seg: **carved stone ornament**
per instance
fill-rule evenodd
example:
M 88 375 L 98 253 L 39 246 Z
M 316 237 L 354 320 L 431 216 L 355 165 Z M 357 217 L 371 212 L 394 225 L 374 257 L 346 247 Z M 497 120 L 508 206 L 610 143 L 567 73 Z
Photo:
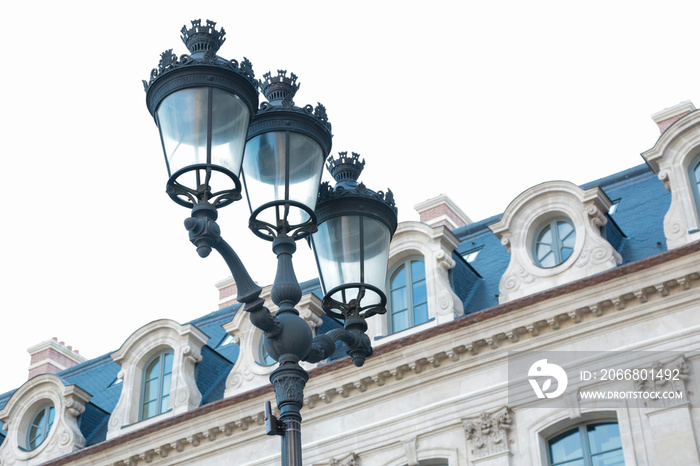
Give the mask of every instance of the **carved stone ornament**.
M 643 399 L 644 406 L 648 408 L 659 409 L 675 406 L 687 403 L 689 399 L 689 393 L 686 386 L 686 382 L 690 374 L 690 366 L 685 358 L 682 356 L 674 360 L 666 363 L 657 362 L 646 368 L 642 368 L 639 370 L 645 370 L 645 374 L 650 374 L 646 379 L 635 381 L 635 390 L 643 392 L 648 392 L 650 396 Z M 673 397 L 659 396 L 655 396 L 660 393 L 672 393 Z
M 482 412 L 479 416 L 462 420 L 470 455 L 474 459 L 480 459 L 495 455 L 509 452 L 509 432 L 512 422 L 512 418 L 511 413 L 508 407 L 504 407 L 497 410 L 489 412 Z
M 361 466 L 359 455 L 352 453 L 347 456 L 341 459 L 331 458 L 329 462 L 330 466 Z

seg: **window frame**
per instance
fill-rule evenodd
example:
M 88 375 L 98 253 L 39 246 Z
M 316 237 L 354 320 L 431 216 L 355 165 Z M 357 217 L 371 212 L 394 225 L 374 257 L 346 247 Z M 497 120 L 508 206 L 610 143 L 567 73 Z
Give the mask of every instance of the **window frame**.
M 545 439 L 547 466 L 553 466 L 566 465 L 579 460 L 583 461 L 584 466 L 593 466 L 592 458 L 610 452 L 619 451 L 623 453 L 623 466 L 624 464 L 624 452 L 622 444 L 622 436 L 619 427 L 619 422 L 614 419 L 596 419 L 569 426 L 561 430 Z M 613 424 L 617 427 L 620 440 L 620 447 L 595 453 L 591 451 L 588 428 L 603 425 L 608 425 Z M 554 463 L 552 456 L 551 446 L 553 441 L 562 439 L 568 436 L 577 431 L 581 442 L 582 458 L 570 459 Z
M 394 266 L 387 277 L 387 334 L 390 335 L 402 332 L 431 321 L 430 312 L 428 305 L 427 274 L 425 261 L 423 257 L 419 256 L 414 256 L 403 260 Z M 406 291 L 406 309 L 409 319 L 409 323 L 406 328 L 396 331 L 393 322 L 394 312 L 392 298 L 392 281 L 403 267 L 406 271 L 406 279 L 405 283 Z M 415 306 L 413 292 L 413 285 L 411 265 L 415 262 L 421 262 L 423 269 L 423 285 L 425 289 L 426 300 L 420 304 L 426 304 L 427 315 L 427 319 L 422 322 L 416 323 L 415 314 Z
M 170 397 L 172 392 L 172 383 L 174 360 L 174 353 L 171 349 L 160 352 L 149 360 L 142 370 L 142 375 L 138 416 L 138 422 L 154 418 L 159 415 L 171 411 Z M 158 395 L 156 400 L 157 412 L 151 416 L 145 416 L 144 409 L 146 402 L 146 385 L 149 380 L 147 376 L 149 369 L 157 360 L 160 365 L 158 376 L 158 387 L 157 391 Z M 166 375 L 170 375 L 170 389 L 168 393 L 168 408 L 163 410 L 162 406 L 163 398 L 165 398 L 163 391 L 163 384 Z M 165 359 L 167 355 L 171 356 L 170 372 L 165 372 Z
M 34 411 L 34 413 L 30 420 L 26 430 L 25 441 L 25 447 L 26 451 L 32 451 L 38 448 L 45 442 L 49 435 L 52 427 L 55 421 L 56 413 L 55 405 L 52 402 L 44 405 L 40 408 Z M 42 440 L 32 446 L 32 430 L 39 415 L 45 415 L 48 420 L 48 426 L 41 432 Z
M 565 263 L 568 259 L 572 257 L 575 249 L 577 232 L 576 227 L 573 220 L 567 217 L 560 216 L 541 223 L 537 229 L 533 237 L 531 247 L 532 260 L 537 267 L 544 269 L 553 269 Z M 548 266 L 543 265 L 539 258 L 538 249 L 542 235 L 548 227 L 552 233 L 552 242 L 550 247 L 555 259 L 554 265 Z M 570 247 L 571 251 L 564 259 L 562 252 L 564 248 L 564 240 L 570 237 L 573 232 L 573 246 Z M 572 232 L 564 238 L 560 237 L 558 228 L 560 223 L 568 224 L 571 228 Z

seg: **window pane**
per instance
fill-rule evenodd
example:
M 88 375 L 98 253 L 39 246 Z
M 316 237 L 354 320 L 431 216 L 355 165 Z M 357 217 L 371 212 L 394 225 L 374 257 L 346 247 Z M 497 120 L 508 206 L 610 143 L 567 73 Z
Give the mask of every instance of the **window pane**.
M 424 303 L 418 306 L 414 306 L 414 325 L 418 325 L 427 322 L 429 319 L 427 304 Z
M 583 452 L 581 438 L 578 427 L 574 429 L 554 438 L 550 443 L 550 452 L 553 465 L 566 461 L 583 458 Z
M 537 258 L 540 266 L 545 268 L 552 267 L 556 265 L 555 257 L 553 252 L 550 246 L 546 245 L 539 245 L 537 251 Z
M 401 267 L 394 275 L 392 278 L 391 285 L 391 289 L 394 289 L 406 285 L 406 272 L 405 267 Z
M 163 372 L 164 374 L 168 374 L 172 372 L 173 354 L 171 353 L 166 353 L 164 356 L 164 368 Z
M 621 442 L 618 424 L 613 423 L 609 423 L 607 424 L 587 425 L 588 436 L 591 452 L 593 454 L 604 452 L 621 448 Z
M 402 311 L 393 313 L 392 316 L 392 327 L 394 332 L 398 332 L 406 329 L 410 326 L 408 318 L 408 313 L 406 309 Z
M 407 302 L 406 291 L 407 291 L 406 287 L 402 287 L 391 292 L 391 309 L 393 313 L 408 309 L 407 308 Z
M 423 303 L 427 302 L 427 295 L 425 279 L 418 282 L 414 282 L 412 289 L 412 299 L 414 307 Z
M 148 380 L 152 380 L 157 379 L 160 375 L 160 360 L 156 358 L 149 366 L 146 371 L 146 377 Z
M 423 261 L 411 261 L 411 277 L 413 282 L 420 280 L 425 279 L 425 269 Z
M 164 376 L 163 380 L 161 396 L 165 397 L 169 395 L 170 394 L 171 384 L 171 374 L 168 374 Z
M 570 237 L 574 231 L 573 226 L 567 221 L 557 221 L 557 226 L 559 237 L 562 241 L 564 244 Z
M 593 466 L 624 466 L 624 459 L 622 449 L 617 450 L 593 456 L 592 461 Z
M 158 394 L 157 393 L 157 384 L 158 386 L 157 379 L 154 381 L 146 381 L 144 388 L 144 395 L 143 393 L 144 402 L 148 402 L 157 399 Z
M 161 403 L 160 409 L 160 413 L 162 413 L 166 412 L 169 408 L 169 395 L 167 395 L 162 398 Z
M 538 240 L 539 243 L 547 245 L 551 245 L 552 243 L 552 235 L 551 226 L 547 225 L 543 230 L 540 235 L 540 237 Z
M 144 404 L 142 412 L 142 419 L 147 419 L 152 417 L 156 415 L 157 401 L 151 401 Z
M 562 463 L 555 463 L 555 466 L 585 466 L 584 460 L 582 459 L 578 459 L 580 460 L 575 460 Z

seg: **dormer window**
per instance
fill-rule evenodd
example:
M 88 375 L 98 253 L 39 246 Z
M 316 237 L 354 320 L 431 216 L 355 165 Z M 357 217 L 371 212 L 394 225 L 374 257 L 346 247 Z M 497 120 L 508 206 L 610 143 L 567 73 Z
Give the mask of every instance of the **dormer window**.
M 432 227 L 420 222 L 402 222 L 398 227 L 391 244 L 386 287 L 387 303 L 387 313 L 380 317 L 368 320 L 369 329 L 368 334 L 378 344 L 384 344 L 426 327 L 448 322 L 463 314 L 463 304 L 452 288 L 449 273 L 456 265 L 453 255 L 460 241 L 445 225 Z
M 119 399 L 110 416 L 107 433 L 107 440 L 141 428 L 154 422 L 186 412 L 200 406 L 202 397 L 195 379 L 195 367 L 202 359 L 201 350 L 210 338 L 192 324 L 181 325 L 169 319 L 162 319 L 143 326 L 131 335 L 117 351 L 111 354 L 112 359 L 122 367 L 117 377 L 123 381 Z
M 418 259 L 411 259 L 400 264 L 390 276 L 389 285 L 389 309 L 390 317 L 388 323 L 390 333 L 396 333 L 429 321 L 426 284 L 425 265 L 423 261 Z
M 476 260 L 480 253 L 482 248 L 476 248 L 478 249 L 473 249 L 466 252 L 462 254 L 463 259 L 468 263 L 471 263 Z
M 667 248 L 672 249 L 700 239 L 700 200 L 698 183 L 700 179 L 700 114 L 689 100 L 651 116 L 663 132 L 652 149 L 642 153 L 643 158 L 664 184 L 665 188 L 671 192 L 671 202 L 664 218 L 664 230 Z
M 510 263 L 499 283 L 499 301 L 503 303 L 596 274 L 615 267 L 622 261 L 620 254 L 601 233 L 608 222 L 607 213 L 612 203 L 600 188 L 583 189 L 571 183 L 563 181 L 552 181 L 532 187 L 516 198 L 508 207 L 499 221 L 488 226 L 510 252 Z
M 534 259 L 537 266 L 544 268 L 550 268 L 561 264 L 567 260 L 573 252 L 576 240 L 576 232 L 572 222 L 568 219 L 563 218 L 550 221 L 541 226 L 536 236 L 536 240 L 534 244 Z
M 173 356 L 173 352 L 163 352 L 156 356 L 146 367 L 143 378 L 143 399 L 140 420 L 148 419 L 169 410 L 169 403 L 172 373 Z
M 0 464 L 7 465 L 11 464 L 34 465 L 43 464 L 54 459 L 77 451 L 85 446 L 86 441 L 79 427 L 79 418 L 84 412 L 91 395 L 76 385 L 67 385 L 56 375 L 47 373 L 33 377 L 12 394 L 10 398 L 0 412 L 0 426 L 7 432 L 4 436 L 0 433 Z

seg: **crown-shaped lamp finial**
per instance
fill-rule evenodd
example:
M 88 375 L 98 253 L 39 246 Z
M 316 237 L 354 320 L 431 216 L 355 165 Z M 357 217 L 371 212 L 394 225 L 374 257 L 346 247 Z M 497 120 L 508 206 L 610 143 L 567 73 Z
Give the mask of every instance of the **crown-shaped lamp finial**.
M 189 29 L 184 25 L 181 30 L 181 38 L 187 47 L 191 54 L 199 52 L 203 52 L 212 54 L 216 54 L 220 47 L 225 41 L 225 31 L 222 27 L 220 31 L 216 31 L 216 22 L 208 20 L 206 20 L 206 25 L 202 26 L 201 19 L 191 21 L 192 27 Z
M 277 70 L 277 76 L 272 76 L 271 72 L 268 72 L 263 75 L 264 81 L 259 81 L 259 85 L 263 94 L 271 105 L 294 106 L 293 98 L 300 86 L 297 82 L 297 77 L 293 72 L 287 77 L 287 70 Z
M 359 158 L 360 154 L 353 152 L 351 156 L 347 156 L 347 152 L 339 152 L 338 158 L 336 159 L 331 156 L 327 159 L 328 163 L 326 167 L 337 183 L 348 181 L 356 182 L 360 175 L 364 167 L 365 163 L 364 159 L 360 162 Z

